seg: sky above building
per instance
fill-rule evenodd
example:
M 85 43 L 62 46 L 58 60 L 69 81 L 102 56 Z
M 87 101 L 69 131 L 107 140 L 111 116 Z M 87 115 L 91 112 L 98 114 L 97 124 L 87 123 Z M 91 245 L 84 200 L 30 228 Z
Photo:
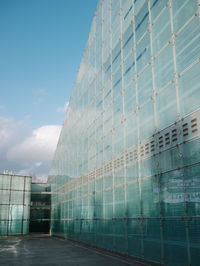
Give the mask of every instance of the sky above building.
M 16 174 L 33 175 L 46 180 L 56 146 L 73 86 L 81 59 L 97 4 L 97 0 L 5 0 L 1 0 L 0 3 L 0 173 L 7 169 L 12 171 Z

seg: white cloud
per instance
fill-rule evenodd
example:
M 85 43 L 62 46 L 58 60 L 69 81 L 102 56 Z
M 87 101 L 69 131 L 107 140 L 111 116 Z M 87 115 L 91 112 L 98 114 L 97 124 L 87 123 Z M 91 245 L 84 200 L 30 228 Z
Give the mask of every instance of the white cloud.
M 12 126 L 9 120 L 9 119 L 1 117 L 0 118 L 0 141 L 1 139 L 0 144 L 0 148 L 1 148 L 7 145 L 12 138 L 13 132 L 13 130 L 10 130 Z
M 14 119 L 10 118 L 0 117 L 0 152 L 3 148 L 7 148 L 17 141 L 20 141 L 24 136 L 24 134 L 27 134 L 28 128 L 28 126 L 21 121 L 15 121 Z
M 42 164 L 42 162 L 36 162 L 35 165 L 36 167 L 40 167 Z
M 39 168 L 39 169 L 33 165 L 29 167 L 22 169 L 15 173 L 18 175 L 26 175 L 34 177 L 32 178 L 37 178 L 38 180 L 45 181 L 47 180 L 47 173 L 50 166 L 50 164 L 47 165 Z
M 61 126 L 53 125 L 47 125 L 39 128 L 33 131 L 31 135 L 27 137 L 20 143 L 9 149 L 7 153 L 7 158 L 9 161 L 13 161 L 32 162 L 36 163 L 39 161 L 51 161 L 56 147 L 60 132 L 61 128 Z
M 28 169 L 24 169 L 20 170 L 14 174 L 26 176 L 26 175 L 30 176 L 28 175 L 32 176 L 33 171 L 32 173 L 33 168 L 26 168 Z
M 57 112 L 60 113 L 66 113 L 67 110 L 69 106 L 69 101 L 68 101 L 63 105 L 65 106 L 59 107 L 57 108 Z
M 61 128 L 61 126 L 57 125 L 46 125 L 39 128 L 33 130 L 29 128 L 25 122 L 21 121 L 17 121 L 11 118 L 0 117 L 0 174 L 6 169 L 11 170 L 13 173 L 18 174 L 36 176 L 40 179 L 46 180 L 48 175 L 49 170 L 54 152 L 55 151 Z

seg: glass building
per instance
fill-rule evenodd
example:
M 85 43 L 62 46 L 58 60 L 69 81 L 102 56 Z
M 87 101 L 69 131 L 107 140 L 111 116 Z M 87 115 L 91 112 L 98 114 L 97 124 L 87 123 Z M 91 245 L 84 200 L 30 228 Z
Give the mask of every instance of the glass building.
M 100 0 L 98 4 L 72 93 L 68 109 L 48 179 L 52 192 L 51 233 L 95 246 L 146 260 L 171 265 L 198 265 L 200 260 L 200 112 L 200 2 L 195 0 Z
M 8 174 L 0 174 L 0 236 L 24 234 L 28 234 L 29 230 L 30 205 L 31 176 L 23 176 Z

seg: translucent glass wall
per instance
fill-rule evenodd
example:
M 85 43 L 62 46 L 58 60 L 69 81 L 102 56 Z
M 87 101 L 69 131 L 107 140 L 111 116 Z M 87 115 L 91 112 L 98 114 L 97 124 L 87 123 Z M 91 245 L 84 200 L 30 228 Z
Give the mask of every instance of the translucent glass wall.
M 169 265 L 198 265 L 200 260 L 200 134 L 200 10 L 197 0 L 106 0 L 99 1 L 73 90 L 63 127 L 49 176 L 52 193 L 52 233 L 100 247 L 132 256 Z
M 14 175 L 0 174 L 0 236 L 12 235 L 23 234 L 27 234 L 29 231 L 29 226 L 30 204 L 30 197 L 31 181 L 31 177 L 27 176 L 20 176 Z

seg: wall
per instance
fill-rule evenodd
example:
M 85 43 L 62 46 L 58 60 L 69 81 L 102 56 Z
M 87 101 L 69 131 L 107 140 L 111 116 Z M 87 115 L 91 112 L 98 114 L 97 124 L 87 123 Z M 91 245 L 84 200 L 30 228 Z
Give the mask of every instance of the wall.
M 31 181 L 31 177 L 27 176 L 12 175 L 6 174 L 0 174 L 0 236 L 12 235 L 23 234 L 27 234 L 29 231 L 29 226 L 30 204 L 30 197 Z
M 108 0 L 99 1 L 72 93 L 68 109 L 48 180 L 52 191 L 52 216 L 51 230 L 54 234 L 132 256 L 169 265 L 198 265 L 200 260 L 200 235 L 199 231 L 200 221 L 200 140 L 199 136 L 200 110 L 200 21 L 198 1 L 194 0 L 152 0 L 148 1 L 138 0 Z

